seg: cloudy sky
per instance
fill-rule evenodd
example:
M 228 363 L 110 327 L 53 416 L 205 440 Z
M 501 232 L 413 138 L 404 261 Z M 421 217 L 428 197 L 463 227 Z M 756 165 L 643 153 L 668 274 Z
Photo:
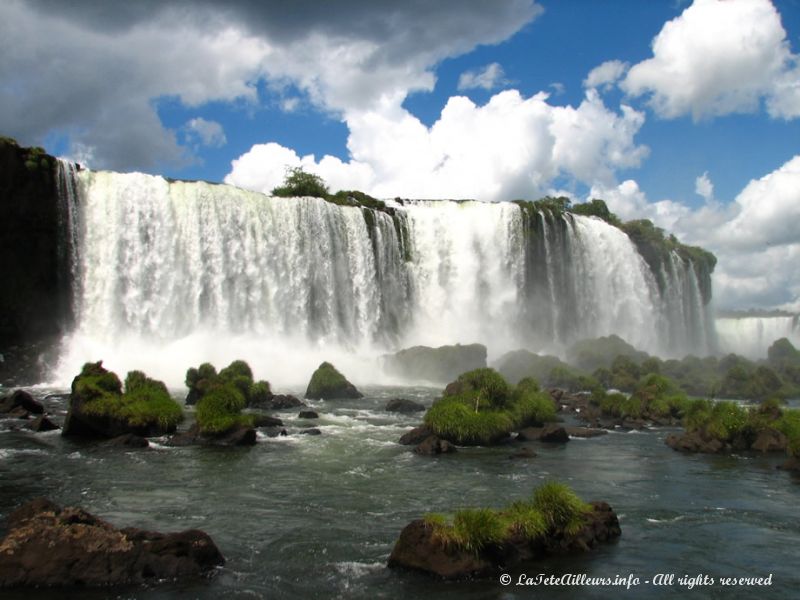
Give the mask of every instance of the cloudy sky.
M 781 307 L 800 310 L 800 0 L 604 0 L 443 0 L 233 1 L 190 0 L 2 0 L 0 14 L 0 133 L 99 168 L 146 171 L 176 177 L 223 181 L 265 192 L 280 183 L 287 165 L 300 165 L 323 176 L 333 189 L 360 189 L 381 197 L 472 198 L 493 201 L 566 193 L 577 202 L 600 196 L 623 218 L 650 218 L 685 241 L 712 249 L 720 259 L 714 285 L 718 306 L 726 308 Z

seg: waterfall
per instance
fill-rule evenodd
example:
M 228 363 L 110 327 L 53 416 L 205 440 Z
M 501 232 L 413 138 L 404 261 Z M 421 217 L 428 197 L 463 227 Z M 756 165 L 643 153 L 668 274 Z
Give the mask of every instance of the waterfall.
M 766 358 L 768 348 L 778 339 L 786 337 L 796 347 L 800 347 L 800 315 L 785 315 L 781 316 L 767 316 L 719 317 L 715 320 L 720 349 L 723 353 L 735 353 L 753 359 L 761 359 Z
M 705 311 L 694 269 L 678 259 L 662 277 L 671 284 L 664 294 L 628 236 L 597 218 L 533 211 L 513 203 L 430 201 L 391 203 L 387 211 L 335 205 L 317 198 L 275 198 L 229 186 L 197 182 L 172 182 L 151 175 L 84 171 L 70 172 L 62 191 L 69 202 L 67 227 L 75 249 L 73 264 L 75 328 L 66 345 L 59 376 L 68 381 L 83 361 L 103 358 L 109 367 L 122 371 L 136 367 L 178 385 L 186 368 L 206 360 L 221 363 L 243 356 L 259 375 L 279 383 L 302 384 L 321 360 L 329 358 L 362 379 L 372 377 L 375 355 L 414 344 L 485 343 L 494 354 L 517 348 L 556 351 L 579 339 L 616 333 L 641 349 L 667 356 L 709 348 L 704 326 Z

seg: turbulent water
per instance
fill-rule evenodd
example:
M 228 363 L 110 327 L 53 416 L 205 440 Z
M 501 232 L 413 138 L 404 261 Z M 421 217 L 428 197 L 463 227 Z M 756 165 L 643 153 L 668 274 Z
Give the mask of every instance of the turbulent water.
M 733 456 L 683 455 L 663 444 L 668 430 L 619 433 L 557 445 L 527 443 L 538 455 L 531 460 L 509 460 L 520 444 L 490 448 L 464 448 L 452 456 L 422 457 L 395 442 L 420 419 L 383 411 L 387 398 L 402 396 L 430 405 L 439 390 L 415 388 L 366 388 L 363 400 L 312 402 L 320 421 L 302 421 L 293 410 L 279 413 L 291 435 L 281 438 L 260 437 L 254 448 L 170 448 L 156 443 L 153 448 L 129 451 L 61 437 L 59 432 L 3 431 L 14 421 L 0 421 L 0 527 L 11 510 L 30 497 L 47 496 L 62 505 L 79 505 L 116 525 L 167 531 L 201 528 L 211 535 L 228 561 L 212 581 L 167 582 L 148 588 L 84 590 L 3 590 L 3 600 L 135 598 L 143 599 L 308 598 L 470 600 L 552 598 L 590 598 L 793 599 L 800 587 L 800 526 L 797 519 L 798 480 L 775 468 L 786 456 Z M 534 487 L 551 478 L 570 484 L 583 498 L 609 501 L 620 517 L 622 537 L 585 555 L 549 559 L 513 569 L 514 581 L 522 574 L 586 574 L 592 577 L 637 576 L 643 581 L 659 573 L 676 574 L 674 585 L 661 587 L 643 584 L 629 591 L 612 587 L 550 588 L 503 587 L 497 579 L 445 583 L 419 574 L 388 570 L 384 565 L 403 526 L 430 511 L 449 512 L 469 505 L 499 507 L 529 496 Z M 680 587 L 678 577 L 764 577 L 773 574 L 771 588 Z M 43 401 L 56 420 L 63 420 L 67 401 L 53 398 Z M 300 427 L 315 425 L 323 432 L 320 436 L 297 435 Z
M 715 320 L 720 349 L 724 352 L 733 352 L 754 359 L 761 359 L 766 357 L 768 348 L 778 339 L 787 338 L 795 347 L 800 346 L 800 315 L 792 316 L 744 317 L 733 317 L 719 318 Z
M 177 385 L 186 367 L 207 360 L 219 363 L 246 356 L 258 374 L 280 383 L 301 383 L 322 359 L 332 359 L 349 370 L 355 380 L 375 380 L 373 357 L 377 354 L 416 344 L 485 343 L 493 356 L 518 347 L 557 352 L 576 340 L 615 333 L 641 349 L 667 356 L 710 350 L 706 311 L 694 267 L 676 256 L 656 278 L 625 233 L 596 218 L 529 211 L 513 203 L 452 202 L 448 201 L 392 203 L 388 212 L 332 204 L 316 198 L 274 198 L 228 186 L 194 182 L 173 182 L 147 175 L 72 170 L 62 163 L 63 194 L 73 260 L 75 331 L 66 344 L 57 380 L 68 381 L 83 361 L 104 358 L 108 366 L 123 371 L 135 366 Z

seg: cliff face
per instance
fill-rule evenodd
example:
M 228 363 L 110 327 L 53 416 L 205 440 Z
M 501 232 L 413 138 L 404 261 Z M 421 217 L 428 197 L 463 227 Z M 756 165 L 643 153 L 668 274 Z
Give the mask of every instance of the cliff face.
M 8 379 L 11 371 L 19 371 L 22 358 L 37 360 L 30 353 L 40 354 L 35 348 L 45 346 L 57 336 L 68 321 L 69 293 L 68 269 L 65 256 L 60 256 L 59 236 L 63 234 L 59 226 L 59 204 L 57 188 L 57 160 L 38 148 L 21 148 L 14 140 L 0 137 L 0 280 L 3 290 L 0 296 L 0 381 Z

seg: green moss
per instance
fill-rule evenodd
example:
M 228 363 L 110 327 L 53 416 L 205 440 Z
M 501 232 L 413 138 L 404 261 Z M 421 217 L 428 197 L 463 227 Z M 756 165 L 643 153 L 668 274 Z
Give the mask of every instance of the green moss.
M 261 380 L 254 383 L 250 389 L 250 401 L 252 404 L 256 404 L 268 401 L 272 394 L 269 382 Z
M 348 397 L 361 397 L 361 395 L 349 381 L 331 363 L 323 362 L 312 375 L 305 394 L 306 398 L 326 399 Z
M 100 363 L 87 363 L 73 385 L 73 389 L 84 401 L 82 408 L 86 414 L 109 417 L 126 421 L 133 426 L 145 427 L 151 425 L 156 425 L 165 430 L 175 427 L 183 418 L 183 413 L 180 407 L 170 396 L 164 383 L 150 378 L 140 371 L 130 371 L 126 377 L 124 394 L 118 377 L 112 372 L 106 371 Z
M 252 392 L 263 395 L 265 385 L 267 398 L 271 393 L 268 382 L 262 381 L 259 386 L 254 385 L 252 370 L 245 360 L 235 360 L 217 373 L 215 367 L 209 363 L 203 363 L 197 368 L 191 368 L 187 370 L 185 382 L 190 391 L 194 393 L 198 402 L 213 389 L 223 385 L 229 385 L 238 390 L 247 404 L 253 403 Z
M 787 452 L 791 457 L 800 458 L 800 410 L 786 410 L 781 416 L 775 424 L 775 428 L 782 432 L 787 438 Z
M 235 386 L 229 383 L 215 385 L 197 404 L 196 419 L 201 432 L 214 434 L 223 432 L 239 425 L 252 425 L 252 416 L 239 414 L 246 405 L 245 397 Z
M 433 530 L 433 534 L 441 543 L 469 551 L 476 554 L 490 546 L 500 545 L 509 540 L 511 536 L 522 537 L 530 544 L 549 535 L 574 535 L 586 522 L 587 514 L 592 510 L 590 505 L 583 502 L 568 486 L 551 481 L 536 489 L 531 500 L 516 501 L 503 509 L 479 508 L 458 509 L 450 521 L 445 515 L 437 513 L 424 515 L 424 524 Z

